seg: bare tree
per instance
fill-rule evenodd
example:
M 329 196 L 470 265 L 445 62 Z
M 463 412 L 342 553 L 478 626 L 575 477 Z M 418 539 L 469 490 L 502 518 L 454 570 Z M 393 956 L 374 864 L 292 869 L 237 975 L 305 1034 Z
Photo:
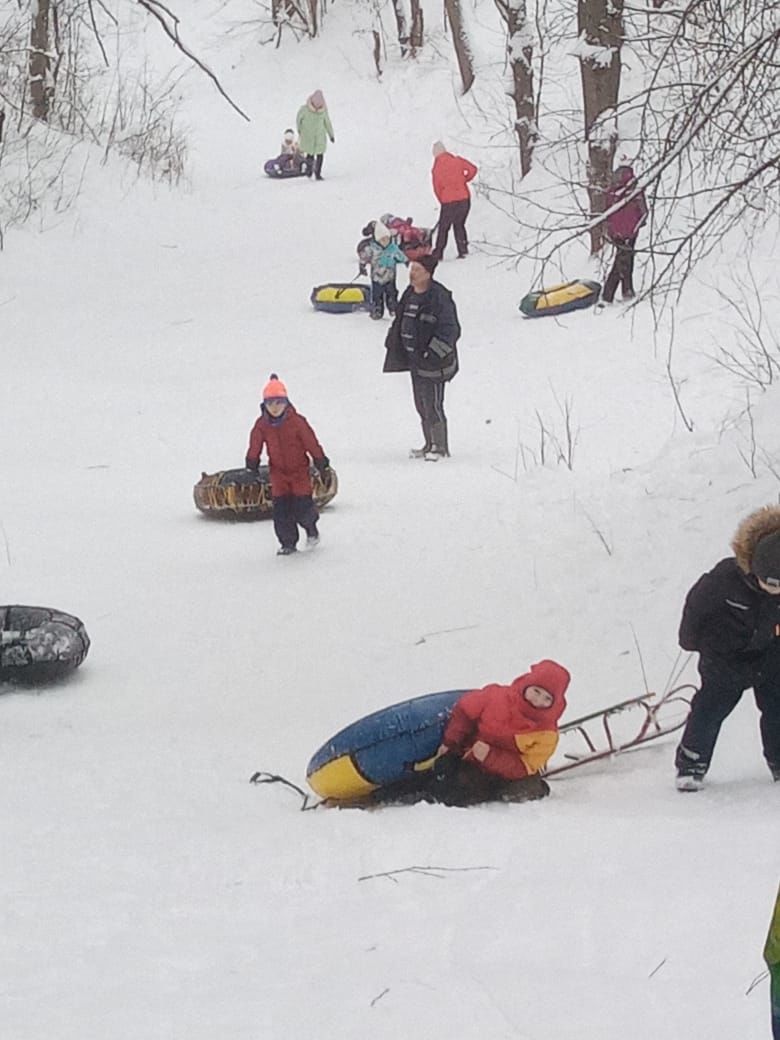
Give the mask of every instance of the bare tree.
M 581 74 L 585 133 L 588 151 L 587 168 L 587 185 L 591 217 L 604 213 L 606 193 L 609 184 L 617 141 L 617 113 L 621 74 L 621 51 L 623 35 L 623 0 L 578 0 L 578 25 L 579 35 L 578 54 Z M 599 252 L 603 243 L 603 224 L 596 222 L 590 228 L 591 254 Z
M 502 208 L 527 231 L 522 255 L 535 259 L 540 282 L 549 265 L 561 270 L 577 240 L 587 239 L 591 247 L 599 241 L 605 216 L 602 184 L 616 153 L 615 126 L 631 129 L 619 145 L 630 153 L 638 179 L 633 193 L 645 191 L 650 211 L 648 226 L 639 241 L 638 255 L 648 257 L 648 272 L 639 298 L 653 296 L 658 318 L 666 300 L 675 300 L 698 263 L 728 239 L 730 252 L 749 256 L 752 237 L 780 215 L 780 0 L 684 0 L 680 4 L 624 10 L 624 34 L 645 73 L 643 83 L 618 99 L 615 111 L 605 107 L 616 83 L 586 115 L 586 124 L 600 110 L 588 139 L 587 208 L 581 206 L 580 160 L 570 112 L 558 113 L 559 136 L 546 140 L 543 161 L 550 176 L 543 191 L 525 193 L 521 210 L 508 195 Z M 603 51 L 606 72 L 618 75 Z M 586 54 L 594 61 L 598 54 L 587 45 Z M 578 50 L 586 45 L 581 35 Z
M 33 0 L 31 12 L 31 21 L 29 63 L 29 73 L 30 93 L 32 104 L 32 113 L 35 118 L 44 121 L 48 120 L 52 90 L 50 74 L 50 55 L 51 51 L 50 30 L 50 17 L 56 17 L 56 4 L 52 7 L 51 0 Z
M 511 83 L 508 93 L 515 105 L 515 130 L 519 143 L 521 176 L 525 177 L 531 168 L 533 150 L 537 138 L 536 107 L 535 103 L 532 60 L 533 52 L 533 32 L 529 21 L 526 0 L 495 0 L 496 6 L 505 24 L 507 33 L 506 51 Z
M 453 43 L 458 63 L 462 86 L 462 93 L 466 94 L 470 89 L 474 81 L 473 59 L 471 46 L 462 17 L 460 0 L 443 0 L 447 17 L 452 33 Z

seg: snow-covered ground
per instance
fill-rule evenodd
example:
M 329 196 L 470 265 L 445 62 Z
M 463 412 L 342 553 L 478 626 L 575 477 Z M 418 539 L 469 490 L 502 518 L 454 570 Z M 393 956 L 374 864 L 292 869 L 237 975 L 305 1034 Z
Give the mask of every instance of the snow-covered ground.
M 481 165 L 495 165 L 495 150 L 465 116 L 448 64 L 392 65 L 377 83 L 366 38 L 351 34 L 350 8 L 332 8 L 324 40 L 275 50 L 214 32 L 217 18 L 192 27 L 192 38 L 253 120 L 245 124 L 194 71 L 185 80 L 194 154 L 187 191 L 136 184 L 118 165 L 91 163 L 75 209 L 8 234 L 0 262 L 3 375 L 0 385 L 0 601 L 56 606 L 84 619 L 94 646 L 70 681 L 37 693 L 8 689 L 0 700 L 0 840 L 5 897 L 0 915 L 0 1039 L 235 1040 L 424 1036 L 537 1040 L 757 1039 L 769 1035 L 766 982 L 753 988 L 778 878 L 778 794 L 761 759 L 755 708 L 749 694 L 725 726 L 706 792 L 685 797 L 673 790 L 673 739 L 554 781 L 552 798 L 530 805 L 300 813 L 294 793 L 247 783 L 256 768 L 279 772 L 302 784 L 307 758 L 335 731 L 366 712 L 420 693 L 509 680 L 541 657 L 557 658 L 573 672 L 567 718 L 666 685 L 679 670 L 675 631 L 686 588 L 722 555 L 741 516 L 778 496 L 777 391 L 750 398 L 758 460 L 753 477 L 743 389 L 711 357 L 732 334 L 730 309 L 711 289 L 726 280 L 733 255 L 714 256 L 677 311 L 673 367 L 693 433 L 685 431 L 667 377 L 667 341 L 655 337 L 648 306 L 532 322 L 517 313 L 532 269 L 500 266 L 478 242 L 512 241 L 515 230 L 479 195 L 469 224 L 476 247 L 465 264 L 446 258 L 436 276 L 454 292 L 463 327 L 460 374 L 446 391 L 453 458 L 433 466 L 406 459 L 419 434 L 407 377 L 381 375 L 386 322 L 315 313 L 307 302 L 312 285 L 355 275 L 354 246 L 366 221 L 390 209 L 431 225 L 437 214 L 429 183 L 430 143 L 439 137 Z M 241 465 L 263 382 L 276 370 L 338 469 L 340 494 L 322 518 L 318 552 L 280 560 L 270 523 L 218 525 L 195 512 L 191 488 L 202 472 Z M 307 94 L 323 87 L 337 132 L 321 182 L 273 182 L 260 172 Z M 578 432 L 573 469 L 539 464 L 539 416 L 562 437 L 565 401 Z M 756 273 L 771 276 L 772 242 L 757 244 Z M 415 866 L 442 870 L 372 877 Z M 690 661 L 678 681 L 696 678 Z

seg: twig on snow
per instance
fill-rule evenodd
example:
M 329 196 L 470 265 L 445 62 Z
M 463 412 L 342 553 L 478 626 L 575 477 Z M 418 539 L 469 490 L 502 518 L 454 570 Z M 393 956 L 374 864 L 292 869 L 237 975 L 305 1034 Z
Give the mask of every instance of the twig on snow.
M 497 870 L 498 868 L 491 866 L 459 867 L 429 866 L 410 866 L 389 871 L 361 876 L 356 880 L 360 881 L 382 877 L 398 883 L 395 875 L 407 873 L 414 873 L 432 877 L 443 878 L 447 873 Z

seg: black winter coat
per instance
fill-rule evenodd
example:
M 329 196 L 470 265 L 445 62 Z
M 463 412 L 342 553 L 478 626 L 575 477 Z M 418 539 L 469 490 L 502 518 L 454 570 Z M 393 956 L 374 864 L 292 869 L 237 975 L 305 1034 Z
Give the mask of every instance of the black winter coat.
M 704 574 L 689 591 L 684 606 L 679 632 L 679 643 L 683 649 L 747 662 L 757 659 L 780 637 L 780 596 L 773 596 L 760 588 L 754 576 L 744 573 L 733 556 L 720 561 L 712 570 Z
M 447 381 L 457 372 L 457 355 L 455 348 L 461 333 L 456 307 L 450 291 L 436 281 L 432 281 L 418 312 L 415 324 L 414 350 L 410 353 L 401 341 L 401 327 L 406 303 L 414 290 L 409 285 L 398 301 L 394 320 L 385 339 L 386 354 L 383 372 L 411 371 L 424 376 L 429 374 L 434 380 Z M 441 344 L 453 348 L 450 358 L 443 357 L 445 362 L 454 363 L 452 374 L 442 375 L 438 372 L 442 362 Z

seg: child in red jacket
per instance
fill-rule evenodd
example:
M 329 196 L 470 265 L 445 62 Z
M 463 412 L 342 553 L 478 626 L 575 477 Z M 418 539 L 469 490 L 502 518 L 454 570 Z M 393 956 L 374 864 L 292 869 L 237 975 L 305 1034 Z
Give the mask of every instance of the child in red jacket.
M 463 695 L 454 706 L 433 771 L 432 788 L 435 800 L 451 805 L 466 805 L 493 799 L 518 800 L 543 797 L 550 791 L 540 774 L 555 750 L 558 742 L 558 722 L 566 706 L 565 693 L 570 681 L 568 670 L 551 660 L 543 660 L 508 685 L 492 684 Z
M 329 462 L 314 432 L 304 417 L 298 413 L 289 401 L 284 383 L 273 373 L 263 390 L 261 412 L 252 429 L 245 463 L 247 468 L 257 472 L 263 447 L 267 450 L 273 507 L 274 528 L 280 543 L 279 555 L 289 555 L 297 551 L 298 524 L 306 531 L 308 548 L 314 548 L 319 540 L 317 525 L 319 515 L 312 497 L 309 455 L 326 484 L 330 480 Z

